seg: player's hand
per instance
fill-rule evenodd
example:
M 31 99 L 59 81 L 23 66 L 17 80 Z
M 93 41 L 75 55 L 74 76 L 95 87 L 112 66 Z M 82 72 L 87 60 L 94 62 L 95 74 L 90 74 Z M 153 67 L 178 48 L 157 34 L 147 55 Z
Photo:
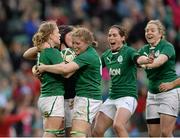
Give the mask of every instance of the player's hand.
M 149 55 L 147 61 L 148 59 L 148 64 L 150 64 L 154 62 L 154 56 L 153 55 Z
M 43 64 L 39 64 L 41 65 L 37 66 L 37 69 L 38 73 L 43 74 L 41 73 L 45 72 L 45 66 L 47 65 Z
M 40 78 L 42 74 L 38 71 L 37 65 L 34 65 L 32 68 L 32 72 L 35 77 Z
M 162 93 L 163 92 L 167 91 L 173 88 L 173 83 L 172 82 L 169 82 L 165 83 L 161 83 L 159 87 L 159 89 Z

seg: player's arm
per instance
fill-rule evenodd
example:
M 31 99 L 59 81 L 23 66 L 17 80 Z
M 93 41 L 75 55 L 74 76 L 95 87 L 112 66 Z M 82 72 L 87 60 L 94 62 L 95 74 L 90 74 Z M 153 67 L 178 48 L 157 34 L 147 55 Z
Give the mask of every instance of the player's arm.
M 23 57 L 24 58 L 30 60 L 35 60 L 37 56 L 38 51 L 37 47 L 34 47 L 30 48 L 24 52 Z
M 34 65 L 32 68 L 32 74 L 39 79 L 42 79 L 40 78 L 42 74 L 37 70 L 37 65 Z
M 143 64 L 148 64 L 153 63 L 154 59 L 154 56 L 142 55 L 144 54 L 140 55 L 140 53 L 138 53 L 135 49 L 131 49 L 131 51 L 130 49 L 128 54 L 132 57 L 131 58 L 137 66 L 141 66 Z
M 30 48 L 24 52 L 23 57 L 24 58 L 30 60 L 35 60 L 37 56 L 37 54 L 39 51 L 37 47 L 32 47 Z M 45 43 L 42 45 L 42 49 L 48 48 L 51 46 L 47 43 Z
M 63 61 L 63 63 L 51 65 L 42 65 L 38 66 L 38 69 L 40 73 L 44 72 L 48 72 L 57 74 L 61 74 L 65 76 L 66 76 L 75 72 L 79 69 L 79 65 L 77 63 L 73 62 L 67 63 L 66 65 Z
M 161 66 L 162 65 L 168 60 L 168 56 L 164 54 L 160 54 L 157 58 L 154 59 L 153 63 L 149 64 L 144 64 L 143 67 L 146 68 L 156 68 Z
M 171 82 L 161 83 L 160 87 L 159 85 L 159 90 L 162 91 L 167 91 L 174 88 L 178 86 L 180 86 L 180 78 L 177 78 L 177 79 Z
M 154 59 L 154 57 L 149 57 L 142 55 L 144 56 L 140 56 L 136 58 L 138 59 L 136 61 L 138 65 L 146 64 L 153 63 Z
M 69 78 L 77 71 L 73 71 L 75 72 L 69 73 L 67 75 L 63 75 L 64 78 Z

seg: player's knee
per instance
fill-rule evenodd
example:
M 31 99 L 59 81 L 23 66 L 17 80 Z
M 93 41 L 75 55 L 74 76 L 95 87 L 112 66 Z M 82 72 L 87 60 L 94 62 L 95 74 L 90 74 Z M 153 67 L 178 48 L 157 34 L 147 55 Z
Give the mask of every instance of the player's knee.
M 152 132 L 148 132 L 148 136 L 151 137 L 160 137 L 160 133 L 158 132 L 154 132 L 150 131 Z
M 172 133 L 171 131 L 170 133 L 170 131 L 166 129 L 162 129 L 161 132 L 161 137 L 171 137 Z
M 148 136 L 151 137 L 160 137 L 160 130 L 158 129 L 150 129 L 149 127 L 148 132 Z
M 113 129 L 117 132 L 122 131 L 126 128 L 125 127 L 122 123 L 117 122 L 119 123 L 113 123 Z
M 104 135 L 104 130 L 99 128 L 94 128 L 92 131 L 92 136 L 95 137 L 103 137 Z

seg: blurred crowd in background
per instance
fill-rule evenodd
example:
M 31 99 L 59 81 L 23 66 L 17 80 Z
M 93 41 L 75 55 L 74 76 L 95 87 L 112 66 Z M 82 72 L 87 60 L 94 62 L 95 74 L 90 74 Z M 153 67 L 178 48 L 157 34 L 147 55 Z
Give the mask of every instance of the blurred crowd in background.
M 162 21 L 166 28 L 166 36 L 167 40 L 173 43 L 175 47 L 177 57 L 176 60 L 176 70 L 178 75 L 180 75 L 180 0 L 0 0 L 0 10 L 1 8 L 0 17 L 0 136 L 42 136 L 42 122 L 41 115 L 37 108 L 37 101 L 40 89 L 40 81 L 32 75 L 31 68 L 35 62 L 31 61 L 27 61 L 22 58 L 22 55 L 27 48 L 32 47 L 32 37 L 41 22 L 47 20 L 56 20 L 58 25 L 68 24 L 69 25 L 81 25 L 86 27 L 93 31 L 98 43 L 97 50 L 100 56 L 108 47 L 107 38 L 107 29 L 114 24 L 121 24 L 125 26 L 128 31 L 129 35 L 127 43 L 138 50 L 140 48 L 146 43 L 144 35 L 144 29 L 147 22 L 151 19 L 158 19 Z M 130 136 L 140 136 L 147 132 L 144 111 L 145 110 L 146 96 L 147 91 L 146 86 L 147 83 L 146 76 L 143 70 L 139 69 L 138 72 L 138 92 L 139 96 L 137 109 L 128 127 L 129 129 Z M 109 77 L 106 68 L 103 71 L 103 77 L 102 88 L 103 98 L 106 99 L 108 94 Z M 180 120 L 178 117 L 176 128 L 175 127 L 177 134 L 180 130 Z M 6 123 L 1 123 L 1 119 L 6 119 Z

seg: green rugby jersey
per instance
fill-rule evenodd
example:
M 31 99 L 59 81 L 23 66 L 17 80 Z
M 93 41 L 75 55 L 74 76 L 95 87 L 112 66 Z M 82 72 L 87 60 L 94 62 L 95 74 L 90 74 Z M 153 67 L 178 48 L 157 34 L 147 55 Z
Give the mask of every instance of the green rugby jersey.
M 91 46 L 89 46 L 86 51 L 77 56 L 76 57 L 73 61 L 77 63 L 78 64 L 80 68 L 77 72 L 77 78 L 76 85 L 75 89 L 76 93 L 77 96 L 90 98 L 100 100 L 102 99 L 101 90 L 101 75 L 102 67 L 100 59 L 95 49 Z
M 103 67 L 105 66 L 108 68 L 111 79 L 111 83 L 109 97 L 111 99 L 116 99 L 122 97 L 128 96 L 135 97 L 137 100 L 137 89 L 136 85 L 137 77 L 137 70 L 136 65 L 133 59 L 139 55 L 136 51 L 136 50 L 130 47 L 125 44 L 119 51 L 112 53 L 113 52 L 109 49 L 104 52 L 101 58 Z
M 155 94 L 160 93 L 158 86 L 163 82 L 169 82 L 175 80 L 177 77 L 175 70 L 175 51 L 173 45 L 168 42 L 165 40 L 161 40 L 158 44 L 158 45 L 154 47 L 154 54 L 156 59 L 160 54 L 162 54 L 167 55 L 168 59 L 168 61 L 166 62 L 161 66 L 157 68 L 151 69 L 145 69 L 147 76 L 147 77 L 149 81 L 148 88 L 151 93 Z M 139 50 L 140 55 L 144 55 L 148 56 L 151 52 L 151 46 L 148 44 L 147 44 Z
M 63 95 L 64 95 L 64 78 L 60 75 L 55 74 L 47 72 L 44 72 L 41 77 L 41 93 L 40 97 L 56 96 Z M 49 65 L 57 64 L 63 62 L 63 60 L 60 53 L 58 49 L 52 48 L 45 48 L 47 49 L 43 49 L 40 53 L 40 60 L 39 58 L 40 63 L 46 64 Z

